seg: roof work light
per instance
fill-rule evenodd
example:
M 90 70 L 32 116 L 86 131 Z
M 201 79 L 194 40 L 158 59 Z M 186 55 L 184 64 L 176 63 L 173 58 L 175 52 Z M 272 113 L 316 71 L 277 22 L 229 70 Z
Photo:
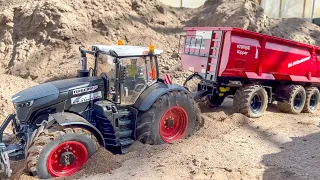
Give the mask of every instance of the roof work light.
M 149 52 L 154 53 L 154 45 L 150 45 L 149 48 Z

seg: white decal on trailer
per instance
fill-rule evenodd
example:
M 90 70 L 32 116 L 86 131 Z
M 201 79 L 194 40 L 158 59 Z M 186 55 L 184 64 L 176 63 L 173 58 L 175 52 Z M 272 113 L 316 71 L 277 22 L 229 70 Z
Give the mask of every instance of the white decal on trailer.
M 258 52 L 258 48 L 256 46 L 256 50 L 255 59 L 258 59 L 258 55 L 259 57 Z
M 243 55 L 247 55 L 248 53 L 249 52 L 238 50 L 237 49 L 237 54 Z
M 249 52 L 247 51 L 249 51 L 251 47 L 247 45 L 239 44 L 237 44 L 237 54 L 242 55 L 248 55 Z
M 302 63 L 311 59 L 311 56 L 309 56 L 305 58 L 300 59 L 302 60 L 297 60 L 293 62 L 289 63 L 288 64 L 288 68 L 289 68 Z
M 250 50 L 250 46 L 247 45 L 237 44 L 237 48 L 240 49 L 246 50 Z
M 101 91 L 97 91 L 99 92 L 90 93 L 92 94 L 87 94 L 82 96 L 74 97 L 71 99 L 71 104 L 77 104 L 90 101 L 96 99 L 98 99 L 102 97 L 102 95 Z

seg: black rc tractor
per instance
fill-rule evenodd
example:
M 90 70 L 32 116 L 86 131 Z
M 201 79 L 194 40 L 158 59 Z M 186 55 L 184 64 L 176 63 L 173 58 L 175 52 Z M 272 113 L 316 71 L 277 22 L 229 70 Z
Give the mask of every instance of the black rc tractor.
M 44 83 L 24 90 L 14 95 L 11 100 L 15 108 L 15 112 L 7 116 L 0 128 L 0 160 L 1 170 L 10 177 L 12 172 L 10 166 L 10 161 L 15 161 L 25 159 L 27 164 L 26 168 L 30 174 L 41 179 L 56 177 L 69 176 L 78 171 L 97 150 L 100 145 L 113 153 L 127 153 L 129 147 L 135 140 L 154 145 L 172 142 L 189 136 L 194 132 L 199 111 L 191 94 L 183 87 L 176 84 L 166 84 L 159 76 L 157 57 L 163 52 L 152 47 L 129 46 L 120 44 L 111 46 L 101 45 L 93 45 L 91 50 L 86 50 L 79 48 L 81 55 L 79 63 L 78 77 Z M 138 72 L 144 79 L 143 81 L 134 81 L 128 77 L 128 71 L 127 67 L 133 64 L 137 66 Z M 4 130 L 12 124 L 15 142 L 6 143 L 3 139 Z M 92 60 L 93 67 L 87 69 L 90 59 Z M 139 85 L 139 88 L 128 88 L 126 84 L 135 87 Z M 86 57 L 91 54 L 93 58 Z M 138 82 L 138 85 L 131 82 Z

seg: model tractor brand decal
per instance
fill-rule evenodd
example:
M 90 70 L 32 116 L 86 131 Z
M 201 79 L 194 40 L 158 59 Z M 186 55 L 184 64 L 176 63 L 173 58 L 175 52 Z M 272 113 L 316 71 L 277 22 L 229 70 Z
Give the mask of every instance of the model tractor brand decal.
M 90 92 L 95 90 L 98 89 L 98 85 L 97 85 L 95 86 L 94 86 L 83 88 L 78 89 L 74 90 L 73 91 L 73 95 L 79 94 L 87 92 Z
M 306 61 L 310 60 L 311 57 L 309 56 L 305 58 L 302 58 L 304 59 L 293 61 L 295 62 L 288 63 L 288 68 L 289 68 L 302 63 Z
M 71 100 L 71 104 L 77 104 L 90 101 L 96 99 L 102 98 L 102 94 L 101 91 L 97 91 L 99 92 L 93 92 L 95 93 L 88 94 L 81 96 L 72 98 Z
M 248 51 L 250 50 L 250 46 L 239 44 L 237 44 L 237 54 L 242 55 L 248 55 L 249 52 Z

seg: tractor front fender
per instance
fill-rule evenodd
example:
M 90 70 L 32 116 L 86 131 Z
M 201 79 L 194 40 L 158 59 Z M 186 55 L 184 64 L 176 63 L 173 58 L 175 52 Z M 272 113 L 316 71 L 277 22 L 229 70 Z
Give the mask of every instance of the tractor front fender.
M 88 130 L 92 133 L 94 134 L 98 141 L 101 146 L 105 147 L 105 142 L 103 137 L 101 133 L 97 128 L 82 117 L 76 114 L 65 112 L 61 113 L 57 113 L 48 115 L 50 116 L 60 125 L 64 127 L 69 126 L 78 127 L 83 128 Z
M 164 83 L 158 81 L 149 87 L 139 96 L 134 105 L 135 108 L 141 111 L 146 111 L 151 108 L 151 107 L 156 100 L 163 95 L 169 92 L 174 91 L 184 91 L 190 93 L 184 87 L 177 84 L 167 85 Z

